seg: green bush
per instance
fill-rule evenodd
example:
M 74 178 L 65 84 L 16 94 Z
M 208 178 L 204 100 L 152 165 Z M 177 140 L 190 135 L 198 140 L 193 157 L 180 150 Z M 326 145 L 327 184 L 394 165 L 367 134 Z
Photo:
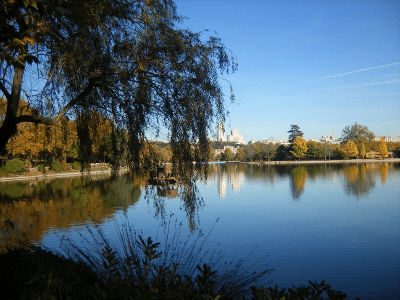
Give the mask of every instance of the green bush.
M 61 172 L 65 170 L 65 166 L 59 161 L 57 160 L 53 160 L 50 166 L 50 169 L 55 172 Z
M 46 168 L 44 164 L 39 164 L 37 168 L 39 172 L 45 173 L 46 172 Z
M 75 160 L 72 164 L 72 169 L 76 170 L 80 170 L 81 169 L 81 165 L 80 162 L 76 161 Z
M 2 168 L 3 172 L 7 173 L 8 174 L 22 174 L 26 170 L 25 166 L 24 161 L 23 161 L 19 159 L 12 159 L 8 161 L 7 161 L 5 165 Z

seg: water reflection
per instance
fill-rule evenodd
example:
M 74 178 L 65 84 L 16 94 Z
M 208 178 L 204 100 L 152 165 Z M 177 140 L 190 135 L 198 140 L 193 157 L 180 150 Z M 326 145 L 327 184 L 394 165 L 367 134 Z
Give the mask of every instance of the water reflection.
M 234 192 L 240 192 L 240 188 L 246 182 L 261 182 L 267 184 L 272 185 L 278 180 L 288 179 L 289 189 L 293 199 L 296 200 L 300 199 L 305 190 L 305 187 L 308 180 L 335 180 L 338 178 L 343 178 L 343 188 L 347 195 L 358 197 L 365 196 L 373 190 L 376 185 L 377 176 L 379 177 L 381 184 L 385 184 L 390 172 L 399 171 L 395 164 L 385 163 L 337 164 L 299 165 L 282 165 L 278 166 L 262 165 L 253 165 L 229 163 L 230 164 L 216 164 L 210 166 L 209 177 L 216 183 L 219 196 L 222 199 L 226 197 L 228 189 Z
M 118 209 L 125 210 L 136 203 L 141 197 L 142 191 L 146 190 L 145 197 L 153 207 L 155 216 L 163 221 L 166 215 L 165 204 L 166 199 L 181 199 L 181 208 L 185 211 L 190 230 L 196 229 L 201 208 L 207 204 L 207 199 L 203 200 L 199 194 L 198 186 L 192 183 L 176 188 L 153 187 L 145 189 L 145 180 L 132 181 L 126 177 L 112 178 L 69 178 L 46 181 L 7 183 L 0 183 L 0 239 L 7 240 L 8 244 L 16 243 L 18 237 L 9 230 L 13 226 L 13 232 L 20 232 L 32 241 L 39 241 L 50 228 L 67 228 L 75 224 L 83 224 L 93 220 L 100 222 L 112 217 Z M 312 185 L 307 182 L 324 181 L 341 183 L 346 194 L 357 199 L 369 194 L 378 184 L 385 184 L 391 172 L 400 172 L 398 165 L 387 163 L 378 163 L 343 165 L 311 165 L 277 166 L 231 163 L 210 165 L 208 184 L 216 185 L 220 200 L 226 198 L 229 192 L 240 193 L 243 187 L 252 183 L 263 186 L 272 186 L 279 183 L 287 186 L 293 200 L 301 200 L 308 186 L 312 189 Z
M 389 172 L 389 168 L 388 164 L 384 163 L 385 164 L 381 164 L 379 168 L 380 177 L 382 185 L 383 184 L 385 184 L 388 177 Z
M 298 166 L 294 168 L 293 168 L 290 173 L 290 188 L 293 199 L 299 199 L 304 190 L 308 175 L 308 173 L 306 167 L 302 166 Z
M 37 241 L 41 240 L 45 232 L 52 228 L 60 229 L 69 227 L 75 224 L 83 224 L 90 221 L 101 222 L 108 218 L 112 217 L 117 209 L 126 209 L 137 202 L 141 195 L 141 188 L 125 177 L 119 177 L 115 179 L 93 178 L 75 178 L 57 179 L 50 181 L 4 183 L 0 185 L 0 229 L 1 235 L 0 248 L 14 245 L 19 243 L 22 237 L 26 238 L 31 241 Z

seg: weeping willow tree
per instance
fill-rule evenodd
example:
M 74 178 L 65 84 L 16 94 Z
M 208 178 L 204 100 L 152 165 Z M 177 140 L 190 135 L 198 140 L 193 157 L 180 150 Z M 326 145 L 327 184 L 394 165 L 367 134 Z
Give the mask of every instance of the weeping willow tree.
M 95 130 L 97 124 L 95 116 L 99 114 L 111 120 L 112 132 L 113 165 L 118 166 L 121 162 L 122 152 L 126 153 L 126 162 L 132 171 L 137 173 L 152 166 L 156 160 L 146 138 L 149 133 L 156 137 L 162 127 L 168 129 L 173 158 L 174 172 L 183 177 L 193 172 L 196 167 L 203 168 L 208 158 L 208 136 L 214 121 L 224 119 L 224 97 L 220 83 L 221 76 L 236 69 L 236 65 L 220 39 L 178 28 L 180 20 L 172 0 L 123 0 L 119 1 L 105 0 L 89 1 L 43 0 L 17 1 L 5 0 L 0 3 L 0 27 L 0 89 L 7 102 L 6 116 L 0 121 L 0 151 L 4 153 L 8 140 L 16 133 L 18 124 L 24 122 L 52 124 L 67 115 L 77 120 L 77 132 L 80 143 L 79 153 L 82 163 L 90 162 L 92 143 L 89 132 Z M 17 114 L 21 93 L 27 99 L 32 113 L 27 115 Z
M 88 166 L 91 159 L 96 130 L 99 116 L 110 120 L 111 132 L 112 165 L 114 170 L 126 163 L 135 175 L 156 165 L 158 160 L 147 139 L 150 132 L 152 137 L 157 136 L 163 128 L 167 129 L 172 152 L 173 172 L 185 182 L 181 195 L 191 224 L 198 204 L 193 174 L 204 174 L 209 153 L 208 136 L 214 123 L 224 119 L 224 97 L 220 83 L 223 75 L 235 71 L 236 64 L 219 38 L 179 28 L 180 17 L 172 0 L 82 0 L 78 1 L 60 0 L 3 0 L 0 5 L 0 90 L 7 103 L 5 116 L 0 119 L 0 154 L 5 153 L 7 142 L 17 131 L 17 125 L 26 122 L 51 125 L 66 117 L 76 120 L 79 145 L 79 156 L 83 167 Z M 18 109 L 22 95 L 27 100 L 30 114 L 20 114 Z

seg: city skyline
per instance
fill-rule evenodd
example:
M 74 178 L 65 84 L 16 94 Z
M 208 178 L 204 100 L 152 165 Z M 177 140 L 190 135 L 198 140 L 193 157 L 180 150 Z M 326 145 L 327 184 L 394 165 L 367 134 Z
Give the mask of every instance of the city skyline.
M 280 140 L 286 138 L 290 124 L 298 124 L 307 137 L 317 139 L 324 135 L 340 136 L 343 128 L 356 122 L 366 126 L 378 136 L 399 136 L 400 123 L 400 2 L 393 1 L 321 2 L 298 1 L 294 2 L 260 1 L 234 1 L 228 5 L 226 1 L 188 1 L 178 0 L 177 4 L 178 12 L 185 17 L 181 27 L 197 31 L 209 30 L 213 34 L 217 34 L 237 59 L 240 68 L 233 75 L 225 76 L 232 84 L 237 101 L 232 104 L 227 100 L 229 114 L 226 120 L 226 129 L 238 127 L 247 140 L 259 140 L 271 135 Z
M 211 141 L 224 142 L 235 142 L 238 144 L 245 144 L 255 142 L 271 143 L 276 143 L 281 144 L 288 143 L 288 138 L 289 132 L 285 138 L 278 138 L 271 136 L 266 135 L 258 139 L 251 139 L 253 140 L 246 139 L 246 137 L 240 134 L 240 128 L 233 128 L 229 131 L 230 130 L 225 130 L 226 127 L 223 122 L 218 122 L 216 128 L 216 132 L 215 136 L 211 137 Z M 340 141 L 342 133 L 337 136 L 332 133 L 328 133 L 316 138 L 307 136 L 305 133 L 303 137 L 307 140 L 325 142 L 332 143 L 336 143 Z M 375 135 L 375 140 L 378 141 L 382 138 L 387 142 L 400 142 L 400 134 L 395 135 Z M 231 137 L 239 137 L 241 141 L 239 141 Z M 225 133 L 230 132 L 230 135 Z

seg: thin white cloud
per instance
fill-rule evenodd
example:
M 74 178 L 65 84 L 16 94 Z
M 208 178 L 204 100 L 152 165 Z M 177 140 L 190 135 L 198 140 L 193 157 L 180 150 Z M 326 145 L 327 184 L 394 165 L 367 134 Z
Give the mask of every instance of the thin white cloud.
M 387 81 L 382 81 L 368 82 L 354 85 L 340 86 L 339 87 L 323 88 L 322 88 L 316 90 L 322 91 L 335 90 L 348 89 L 355 88 L 359 88 L 371 86 L 387 85 L 392 84 L 396 84 L 400 83 L 400 80 L 385 80 Z
M 310 81 L 308 82 L 312 82 L 319 81 L 329 79 L 342 77 L 360 73 L 376 70 L 388 68 L 393 66 L 400 65 L 400 61 L 399 61 L 391 63 L 375 66 L 363 68 L 355 70 L 342 73 L 335 74 L 324 76 Z

